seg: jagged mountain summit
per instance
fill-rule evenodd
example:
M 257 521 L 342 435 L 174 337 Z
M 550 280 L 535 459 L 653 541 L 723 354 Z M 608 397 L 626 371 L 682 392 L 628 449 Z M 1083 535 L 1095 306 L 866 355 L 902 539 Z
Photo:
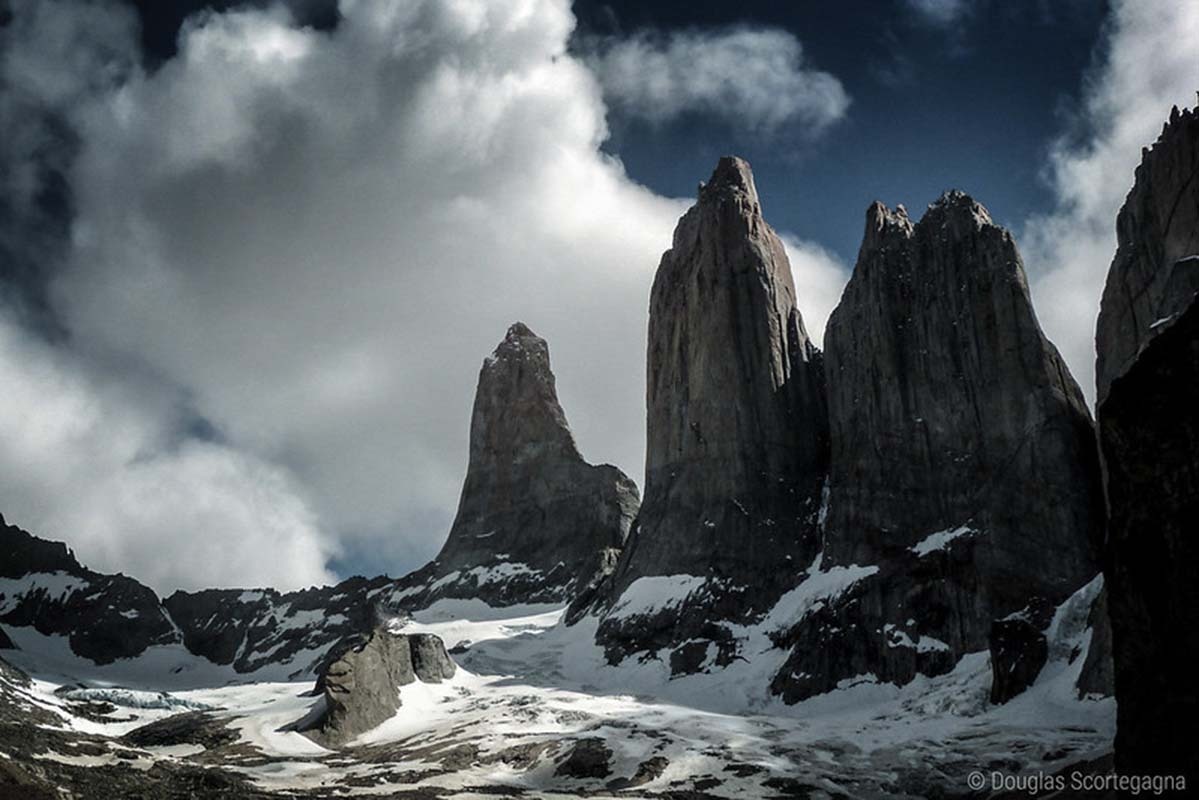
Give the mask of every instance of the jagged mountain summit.
M 1199 113 L 1174 109 L 1157 142 L 1145 152 L 1117 221 L 1118 250 L 1110 267 L 1097 323 L 1097 414 L 1110 515 L 1105 563 L 1118 714 L 1115 765 L 1124 774 L 1185 775 L 1191 786 L 1199 783 L 1199 704 L 1194 685 L 1194 665 L 1199 656 L 1199 582 L 1199 544 L 1195 537 L 1199 508 L 1199 182 Z
M 840 681 L 864 672 L 897 683 L 950 670 L 965 654 L 990 648 L 996 675 L 993 699 L 1001 703 L 1031 684 L 1047 657 L 1044 632 L 1060 604 L 1095 578 L 1103 509 L 1093 428 L 1081 391 L 1035 319 L 1022 263 L 1009 233 L 993 223 L 986 209 L 965 194 L 948 191 L 914 224 L 901 206 L 893 211 L 876 202 L 867 211 L 865 236 L 853 274 L 824 334 L 832 448 L 821 569 L 867 568 L 873 572 L 787 632 L 794 652 L 773 683 L 791 701 L 830 690 Z
M 481 367 L 471 421 L 469 463 L 456 517 L 444 546 L 431 564 L 402 580 L 395 599 L 406 607 L 416 607 L 442 597 L 476 597 L 494 605 L 537 602 L 567 602 L 611 571 L 640 502 L 636 484 L 613 465 L 590 465 L 581 457 L 558 399 L 546 341 L 517 321 Z
M 647 444 L 645 496 L 609 592 L 609 604 L 619 608 L 625 592 L 639 593 L 684 576 L 705 586 L 691 595 L 681 612 L 624 623 L 628 616 L 608 613 L 599 632 L 616 660 L 631 651 L 684 642 L 715 620 L 763 610 L 782 593 L 789 578 L 802 569 L 818 548 L 815 520 L 828 448 L 822 360 L 803 327 L 789 264 L 780 239 L 764 220 L 750 166 L 740 158 L 724 157 L 700 192 L 696 204 L 678 221 L 671 249 L 663 255 L 651 292 L 647 361 Z

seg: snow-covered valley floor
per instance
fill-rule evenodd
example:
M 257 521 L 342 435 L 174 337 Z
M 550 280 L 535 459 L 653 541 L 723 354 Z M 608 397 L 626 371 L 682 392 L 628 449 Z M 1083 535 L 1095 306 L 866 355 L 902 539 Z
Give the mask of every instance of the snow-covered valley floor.
M 966 656 L 952 673 L 899 688 L 864 679 L 791 707 L 767 696 L 768 677 L 786 654 L 768 650 L 730 667 L 674 680 L 660 660 L 611 668 L 593 642 L 594 623 L 561 624 L 562 609 L 541 606 L 499 610 L 475 602 L 443 601 L 407 622 L 403 630 L 441 635 L 462 669 L 441 684 L 412 683 L 402 688 L 399 714 L 337 752 L 326 750 L 290 728 L 320 705 L 311 680 L 296 682 L 258 674 L 255 681 L 171 647 L 155 647 L 137 659 L 100 668 L 71 654 L 64 641 L 23 629 L 7 659 L 36 678 L 30 687 L 5 686 L 13 703 L 42 710 L 38 728 L 57 735 L 37 753 L 13 752 L 14 742 L 0 741 L 0 757 L 91 768 L 149 769 L 174 765 L 219 769 L 243 778 L 257 791 L 293 796 L 532 797 L 901 797 L 972 796 L 966 780 L 971 772 L 1053 771 L 1110 753 L 1115 717 L 1112 700 L 1078 700 L 1073 687 L 1084 658 L 1072 644 L 1079 631 L 1060 631 L 1049 663 L 1033 688 L 1001 708 L 987 704 L 990 670 L 986 652 Z M 136 729 L 179 713 L 186 723 L 150 736 Z

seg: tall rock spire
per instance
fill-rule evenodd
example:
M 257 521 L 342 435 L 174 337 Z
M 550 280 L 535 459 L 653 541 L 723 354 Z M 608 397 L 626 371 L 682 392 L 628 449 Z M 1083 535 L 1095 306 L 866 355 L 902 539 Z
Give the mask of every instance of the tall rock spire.
M 988 537 L 998 557 L 1017 563 L 1036 556 L 1052 540 L 1058 549 L 1053 568 L 1072 577 L 1093 569 L 1087 537 L 1101 529 L 1097 463 L 1091 420 L 1082 394 L 1054 346 L 1043 335 L 1031 305 L 1024 268 L 1010 233 L 993 223 L 986 209 L 964 193 L 946 192 L 914 226 L 901 208 L 893 213 L 877 202 L 868 210 L 865 237 L 853 276 L 830 319 L 825 336 L 832 446 L 826 553 L 840 563 L 872 563 L 891 550 L 909 548 L 929 533 L 970 523 L 978 528 L 999 526 L 1008 534 Z
M 1199 176 L 1199 113 L 1190 109 L 1180 112 L 1176 106 L 1156 145 L 1144 151 L 1142 162 L 1136 171 L 1135 183 L 1117 217 L 1118 250 L 1109 270 L 1102 298 L 1096 334 L 1097 356 L 1097 407 L 1102 405 L 1112 382 L 1127 370 L 1151 338 L 1176 315 L 1183 311 L 1199 289 Z
M 803 569 L 819 546 L 813 527 L 827 455 L 827 429 L 821 356 L 809 340 L 799 312 L 789 264 L 782 243 L 764 219 L 749 164 L 739 158 L 724 157 L 700 192 L 696 203 L 678 222 L 671 249 L 663 255 L 652 287 L 648 343 L 646 496 L 613 586 L 615 599 L 637 579 L 681 574 L 709 584 L 703 594 L 719 605 L 715 595 L 739 591 L 741 599 L 724 610 L 753 608 L 781 591 L 782 584 Z M 687 638 L 686 626 L 675 624 L 677 639 Z M 612 623 L 606 629 L 615 639 L 621 636 Z M 703 607 L 698 594 L 689 605 Z
M 1195 537 L 1199 508 L 1199 112 L 1175 108 L 1158 141 L 1144 153 L 1134 184 L 1117 219 L 1118 249 L 1109 272 L 1098 319 L 1097 412 L 1110 514 L 1105 562 L 1117 707 L 1116 767 L 1123 774 L 1184 775 L 1189 786 L 1199 782 L 1199 696 L 1195 692 L 1194 664 L 1199 655 L 1199 582 L 1199 540 Z
M 853 275 L 825 332 L 831 451 L 824 535 L 824 569 L 857 565 L 874 573 L 799 623 L 789 634 L 794 653 L 773 684 L 790 701 L 831 690 L 841 680 L 866 672 L 895 683 L 950 670 L 962 655 L 991 647 L 996 680 L 991 697 L 1002 703 L 1035 678 L 1046 658 L 1044 631 L 1055 607 L 1092 580 L 1098 571 L 1094 550 L 1103 527 L 1098 461 L 1092 424 L 1082 394 L 1055 348 L 1045 338 L 1033 312 L 1023 267 L 1010 233 L 994 224 L 986 210 L 964 193 L 945 193 L 915 225 L 902 208 L 892 211 L 877 202 L 868 209 L 863 243 Z
M 444 546 L 433 563 L 404 580 L 414 588 L 405 605 L 424 603 L 441 596 L 477 597 L 493 604 L 568 600 L 612 568 L 638 508 L 637 486 L 615 466 L 587 464 L 579 453 L 558 400 L 546 342 L 517 321 L 481 368 L 471 421 L 469 463 L 456 517 Z M 416 593 L 416 588 L 432 585 L 437 589 Z

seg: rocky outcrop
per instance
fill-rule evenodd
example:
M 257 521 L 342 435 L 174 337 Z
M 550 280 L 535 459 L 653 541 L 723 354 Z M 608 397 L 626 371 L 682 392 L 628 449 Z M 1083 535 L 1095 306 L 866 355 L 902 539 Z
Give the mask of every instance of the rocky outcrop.
M 393 716 L 401 706 L 400 687 L 416 682 L 435 683 L 453 677 L 456 668 L 440 639 L 432 634 L 405 634 L 392 632 L 387 626 L 380 626 L 360 642 L 345 650 L 322 671 L 316 687 L 324 699 L 324 712 L 306 730 L 309 736 L 322 744 L 341 745 L 372 729 Z
M 126 576 L 98 573 L 82 566 L 64 544 L 41 539 L 6 523 L 0 516 L 0 621 L 10 628 L 31 627 L 43 635 L 65 635 L 74 654 L 103 664 L 138 655 L 152 645 L 167 644 L 178 641 L 178 636 L 153 590 Z
M 1097 408 L 1104 403 L 1112 382 L 1127 371 L 1158 330 L 1187 307 L 1199 287 L 1199 113 L 1174 109 L 1157 143 L 1144 151 L 1141 165 L 1136 170 L 1135 183 L 1117 217 L 1118 249 L 1107 276 L 1096 333 L 1097 357 Z
M 377 624 L 379 607 L 387 607 L 393 582 L 385 577 L 367 578 L 353 577 L 336 585 L 283 593 L 270 589 L 215 589 L 192 592 L 177 591 L 165 599 L 164 604 L 179 629 L 188 650 L 218 664 L 229 664 L 239 673 L 253 672 L 267 666 L 283 666 L 295 677 L 311 674 L 318 668 L 328 651 L 346 637 L 365 634 Z
M 618 469 L 609 465 L 590 466 L 580 455 L 557 397 L 547 344 L 522 323 L 512 324 L 503 340 L 481 368 L 471 421 L 469 462 L 458 510 L 446 543 L 432 564 L 398 582 L 397 601 L 408 608 L 425 605 L 440 597 L 479 598 L 493 605 L 568 601 L 612 569 L 640 503 L 636 485 Z
M 1096 575 L 1096 549 L 1103 526 L 1103 507 L 1093 427 L 1082 395 L 1055 348 L 1045 338 L 1033 312 L 1023 266 L 1010 234 L 993 223 L 983 207 L 961 192 L 949 192 L 914 225 L 902 207 L 892 211 L 877 202 L 868 210 L 865 236 L 855 271 L 825 331 L 831 450 L 824 534 L 824 569 L 869 564 L 876 572 L 799 622 L 783 638 L 794 650 L 773 685 L 789 702 L 829 690 L 842 680 L 865 672 L 895 683 L 948 670 L 965 653 L 992 648 L 996 701 L 1005 700 L 1035 677 L 1045 659 L 1043 632 L 1050 611 Z
M 1194 532 L 1199 514 L 1199 192 L 1199 115 L 1175 109 L 1159 140 L 1146 152 L 1117 222 L 1118 249 L 1107 279 L 1097 327 L 1098 420 L 1110 514 L 1105 568 L 1117 705 L 1116 768 L 1121 774 L 1185 774 L 1189 785 L 1199 784 L 1199 696 L 1193 668 L 1199 657 L 1199 586 L 1194 577 L 1199 567 L 1199 543 Z
M 641 510 L 608 595 L 609 606 L 620 608 L 622 596 L 641 580 L 656 586 L 663 577 L 693 589 L 685 602 L 666 614 L 607 615 L 599 630 L 613 661 L 634 650 L 667 647 L 693 638 L 722 639 L 718 622 L 766 609 L 809 563 L 819 546 L 814 526 L 827 457 L 827 428 L 821 356 L 808 337 L 798 308 L 788 260 L 779 238 L 765 221 L 748 163 L 726 156 L 700 191 L 696 204 L 679 220 L 671 248 L 662 257 L 651 293 L 648 350 L 646 486 Z

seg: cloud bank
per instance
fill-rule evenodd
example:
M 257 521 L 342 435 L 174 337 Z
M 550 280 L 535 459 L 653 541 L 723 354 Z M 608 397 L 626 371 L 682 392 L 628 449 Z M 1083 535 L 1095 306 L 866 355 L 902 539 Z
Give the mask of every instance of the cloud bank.
M 660 124 L 690 111 L 713 115 L 760 133 L 770 134 L 785 126 L 795 126 L 803 135 L 816 136 L 845 116 L 850 98 L 836 76 L 806 66 L 801 43 L 790 33 L 779 29 L 737 29 L 714 31 L 643 32 L 628 38 L 610 38 L 595 42 L 588 60 L 603 87 L 605 96 L 619 111 Z
M 67 91 L 43 92 L 42 105 L 67 119 L 79 143 L 68 174 L 75 209 L 68 254 L 53 270 L 49 297 L 69 336 L 61 346 L 26 345 L 7 321 L 0 370 L 25 389 L 5 402 L 0 451 L 38 462 L 0 496 L 10 520 L 74 543 L 83 561 L 132 573 L 158 587 L 263 584 L 291 587 L 326 580 L 325 559 L 340 552 L 357 571 L 394 573 L 417 566 L 436 552 L 448 530 L 465 470 L 469 416 L 479 364 L 516 318 L 548 339 L 564 407 L 587 459 L 616 463 L 640 482 L 644 447 L 644 347 L 649 282 L 687 201 L 660 197 L 629 180 L 619 162 L 599 150 L 606 136 L 604 88 L 590 67 L 566 51 L 574 23 L 567 0 L 411 2 L 344 0 L 340 26 L 328 33 L 296 26 L 283 6 L 193 16 L 180 33 L 178 55 L 148 74 L 115 43 L 133 41 L 133 19 L 117 14 L 102 40 L 84 42 L 116 77 L 94 86 L 86 59 L 58 76 Z M 817 335 L 845 276 L 820 248 L 796 242 L 791 253 L 802 307 Z M 47 30 L 70 28 L 76 47 L 99 6 L 45 1 L 17 3 L 15 15 Z M 33 85 L 68 61 L 41 65 L 32 48 L 6 76 Z M 791 113 L 820 126 L 829 116 L 805 99 Z M 784 42 L 778 56 L 794 68 L 800 52 Z
M 1048 176 L 1058 200 L 1054 213 L 1029 220 L 1021 237 L 1022 249 L 1034 277 L 1032 291 L 1042 326 L 1061 351 L 1089 399 L 1094 399 L 1094 331 L 1103 285 L 1116 248 L 1115 225 L 1117 213 L 1127 193 L 1131 190 L 1142 147 L 1150 146 L 1157 137 L 1172 105 L 1193 105 L 1199 85 L 1199 5 L 1168 0 L 1122 0 L 1113 4 L 1108 41 L 1085 92 L 1082 123 L 1083 139 L 1063 138 L 1052 148 Z

